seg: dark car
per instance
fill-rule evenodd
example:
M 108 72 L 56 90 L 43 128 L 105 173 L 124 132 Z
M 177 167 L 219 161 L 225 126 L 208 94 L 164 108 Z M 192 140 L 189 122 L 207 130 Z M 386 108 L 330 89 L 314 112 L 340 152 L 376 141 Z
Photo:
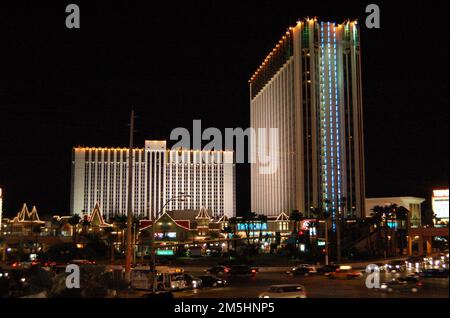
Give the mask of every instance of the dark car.
M 184 279 L 187 285 L 187 288 L 195 289 L 203 287 L 202 286 L 202 279 L 199 278 L 189 274 L 183 274 Z
M 212 275 L 204 275 L 199 277 L 201 279 L 203 288 L 204 287 L 222 287 L 227 285 L 227 281 L 225 279 Z
M 225 273 L 231 276 L 249 276 L 247 275 L 255 276 L 258 271 L 258 269 L 247 265 L 233 265 L 228 268 L 228 271 L 225 271 Z
M 340 268 L 340 266 L 336 264 L 331 264 L 329 265 L 325 265 L 321 267 L 317 268 L 317 273 L 321 274 L 325 274 L 329 273 L 336 272 L 336 270 Z
M 9 296 L 10 292 L 9 288 L 10 280 L 9 273 L 5 271 L 3 271 L 0 267 L 0 298 L 6 297 Z
M 421 277 L 428 278 L 448 278 L 449 276 L 449 272 L 448 268 L 443 268 L 439 269 L 426 269 L 419 273 L 420 278 Z
M 297 276 L 297 275 L 302 276 L 307 276 L 313 273 L 310 267 L 302 266 L 298 266 L 291 269 L 291 270 L 287 272 L 288 275 Z
M 225 274 L 223 273 L 229 272 L 229 268 L 228 266 L 218 265 L 216 266 L 214 266 L 206 270 L 205 272 L 209 274 L 218 275 Z
M 415 277 L 408 276 L 406 277 L 396 278 L 389 282 L 381 284 L 380 288 L 381 288 L 382 291 L 388 292 L 392 292 L 396 291 L 401 292 L 411 292 L 415 293 L 419 291 L 423 286 L 423 284 L 419 279 Z

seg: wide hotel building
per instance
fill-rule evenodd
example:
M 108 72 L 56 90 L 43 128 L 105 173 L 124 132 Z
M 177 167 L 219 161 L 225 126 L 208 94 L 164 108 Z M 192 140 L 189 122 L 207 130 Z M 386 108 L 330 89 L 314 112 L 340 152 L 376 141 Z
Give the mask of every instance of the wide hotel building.
M 279 166 L 274 174 L 261 174 L 258 163 L 252 164 L 251 173 L 251 199 L 252 211 L 270 216 L 296 209 L 307 214 L 314 207 L 321 207 L 336 216 L 339 210 L 345 218 L 364 216 L 365 188 L 361 75 L 361 60 L 359 30 L 357 22 L 346 21 L 341 24 L 330 22 L 322 22 L 315 19 L 304 19 L 289 29 L 250 80 L 251 110 L 251 126 L 258 132 L 258 128 L 279 128 L 279 149 L 274 150 L 279 153 Z M 257 154 L 260 145 L 256 144 Z
M 150 219 L 156 217 L 163 212 L 163 208 L 168 211 L 209 209 L 211 217 L 219 218 L 224 215 L 231 217 L 235 216 L 235 176 L 234 153 L 229 151 L 167 150 L 166 141 L 145 141 L 145 149 L 133 149 L 133 194 L 132 203 L 134 216 Z M 93 210 L 97 202 L 103 214 L 107 217 L 126 214 L 128 193 L 128 156 L 129 150 L 125 148 L 92 148 L 78 147 L 73 149 L 72 170 L 71 213 L 86 214 Z M 181 200 L 174 199 L 183 195 L 190 195 L 186 198 Z

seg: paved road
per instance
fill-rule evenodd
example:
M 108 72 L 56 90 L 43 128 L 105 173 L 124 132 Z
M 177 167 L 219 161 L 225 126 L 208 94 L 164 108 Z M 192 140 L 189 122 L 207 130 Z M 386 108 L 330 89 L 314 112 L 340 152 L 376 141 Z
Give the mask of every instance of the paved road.
M 424 286 L 422 290 L 417 293 L 399 293 L 387 294 L 377 290 L 373 290 L 366 288 L 365 283 L 366 275 L 358 279 L 348 280 L 335 280 L 329 279 L 323 276 L 293 277 L 287 275 L 283 272 L 265 272 L 259 273 L 256 277 L 246 278 L 240 277 L 231 280 L 229 286 L 222 288 L 209 288 L 205 289 L 184 291 L 175 293 L 175 297 L 200 298 L 255 298 L 270 286 L 275 284 L 300 283 L 304 285 L 310 298 L 449 298 L 449 282 L 448 278 L 441 278 L 423 279 Z M 396 274 L 387 274 L 381 273 L 381 282 L 391 280 Z M 200 275 L 201 271 L 189 271 L 194 275 Z

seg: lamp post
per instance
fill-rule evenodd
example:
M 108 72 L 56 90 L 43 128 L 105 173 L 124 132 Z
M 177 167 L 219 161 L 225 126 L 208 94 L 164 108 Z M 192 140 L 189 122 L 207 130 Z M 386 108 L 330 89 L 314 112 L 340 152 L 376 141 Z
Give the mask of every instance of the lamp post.
M 180 195 L 169 199 L 165 203 L 158 212 L 157 215 L 153 215 L 152 225 L 150 229 L 150 244 L 151 268 L 151 272 L 152 274 L 151 279 L 152 291 L 155 292 L 156 290 L 155 277 L 156 279 L 156 253 L 154 244 L 155 242 L 155 230 L 154 228 L 156 219 L 170 202 L 178 200 L 183 201 L 187 198 L 189 198 L 192 196 L 187 194 L 181 193 Z

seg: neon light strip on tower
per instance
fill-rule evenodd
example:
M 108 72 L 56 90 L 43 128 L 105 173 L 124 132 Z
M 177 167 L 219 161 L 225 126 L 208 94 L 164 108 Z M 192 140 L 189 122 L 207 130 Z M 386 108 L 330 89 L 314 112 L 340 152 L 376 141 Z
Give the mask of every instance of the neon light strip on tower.
M 326 108 L 325 91 L 325 77 L 324 79 L 325 71 L 325 63 L 324 32 L 324 26 L 322 21 L 320 26 L 321 36 L 321 69 L 320 76 L 321 98 L 321 110 L 320 115 L 322 123 L 321 131 L 322 139 L 322 171 L 323 183 L 324 199 L 328 201 L 328 185 L 327 156 L 327 130 L 326 132 L 327 124 Z M 325 209 L 328 213 L 328 205 L 325 205 Z

